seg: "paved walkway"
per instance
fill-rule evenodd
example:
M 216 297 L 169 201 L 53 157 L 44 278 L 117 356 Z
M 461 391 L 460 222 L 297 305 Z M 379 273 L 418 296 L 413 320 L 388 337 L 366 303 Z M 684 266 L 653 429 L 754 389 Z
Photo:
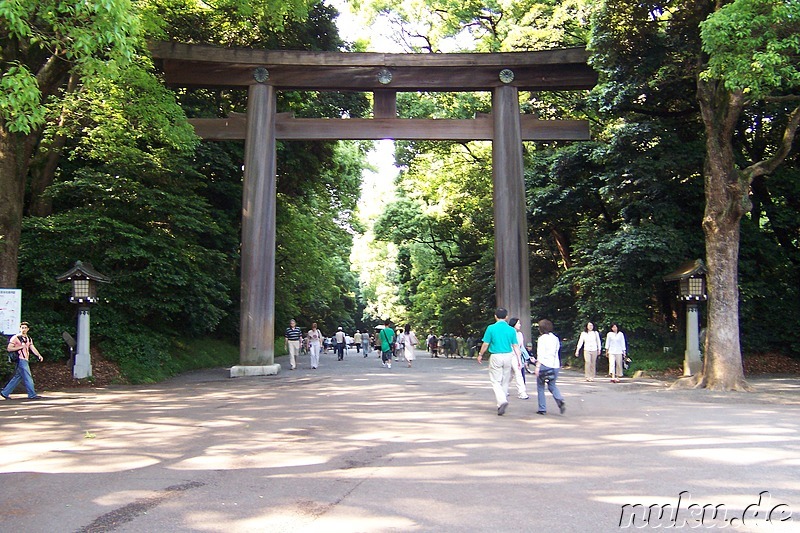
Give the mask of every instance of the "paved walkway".
M 0 400 L 0 531 L 33 533 L 107 531 L 134 532 L 460 532 L 616 531 L 621 527 L 727 526 L 731 531 L 799 531 L 800 523 L 800 379 L 764 379 L 751 381 L 757 392 L 721 394 L 704 391 L 672 391 L 656 380 L 635 380 L 616 385 L 604 381 L 584 382 L 578 372 L 564 371 L 559 381 L 568 409 L 562 417 L 548 394 L 548 415 L 536 416 L 535 389 L 530 400 L 518 400 L 513 392 L 506 416 L 497 417 L 486 368 L 469 359 L 433 359 L 422 353 L 411 369 L 398 361 L 391 370 L 382 368 L 376 356 L 365 359 L 351 351 L 342 363 L 325 354 L 320 369 L 311 371 L 304 356 L 297 371 L 283 370 L 278 376 L 229 379 L 225 369 L 191 373 L 159 385 L 44 393 L 44 401 Z

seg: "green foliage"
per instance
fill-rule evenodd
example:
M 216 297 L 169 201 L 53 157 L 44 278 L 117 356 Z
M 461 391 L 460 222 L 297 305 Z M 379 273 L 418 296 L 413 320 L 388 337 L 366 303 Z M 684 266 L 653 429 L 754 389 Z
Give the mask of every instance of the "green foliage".
M 181 371 L 224 366 L 225 367 L 239 364 L 239 346 L 224 339 L 207 338 L 195 338 L 181 339 L 174 342 L 171 355 L 183 369 Z
M 394 281 L 397 286 L 400 309 L 392 316 L 399 323 L 411 322 L 418 331 L 450 332 L 465 335 L 484 326 L 494 302 L 492 213 L 491 204 L 491 177 L 487 170 L 490 157 L 485 143 L 456 144 L 452 143 L 400 143 L 401 159 L 410 162 L 399 180 L 400 198 L 386 207 L 373 226 L 376 238 L 394 243 L 398 248 Z
M 715 86 L 717 102 L 726 102 L 724 90 L 745 92 L 748 98 L 730 145 L 739 169 L 770 157 L 779 145 L 792 99 L 765 100 L 770 95 L 783 97 L 797 91 L 798 3 L 767 0 L 739 0 L 717 3 L 670 0 L 648 4 L 609 0 L 601 3 L 593 19 L 591 63 L 600 71 L 600 82 L 592 97 L 600 112 L 611 114 L 605 130 L 611 141 L 609 153 L 626 169 L 627 181 L 612 181 L 615 194 L 620 186 L 658 193 L 663 209 L 640 202 L 625 191 L 619 197 L 630 203 L 620 213 L 627 222 L 637 223 L 643 213 L 661 225 L 670 225 L 681 232 L 685 253 L 700 256 L 697 235 L 687 233 L 704 209 L 697 201 L 698 177 L 704 175 L 703 160 L 714 154 L 706 154 L 697 98 L 698 80 L 724 82 Z M 789 343 L 779 340 L 777 332 L 788 329 L 776 317 L 797 316 L 796 297 L 777 297 L 777 291 L 793 296 L 798 274 L 797 237 L 790 219 L 798 214 L 785 179 L 757 179 L 751 188 L 754 211 L 751 216 L 755 224 L 742 225 L 739 274 L 742 345 L 754 350 L 785 349 Z M 684 311 L 654 293 L 654 302 L 659 301 L 670 332 L 679 326 L 670 318 Z M 633 157 L 628 147 L 655 147 L 659 157 Z M 619 135 L 634 124 L 645 136 Z M 669 125 L 669 136 L 649 134 Z M 641 181 L 642 170 L 652 171 L 654 179 Z M 721 118 L 726 112 L 720 105 L 710 113 Z M 788 162 L 796 167 L 796 157 Z M 644 195 L 651 203 L 653 195 Z
M 51 148 L 65 154 L 46 193 L 53 212 L 48 216 L 25 219 L 20 254 L 20 279 L 25 317 L 49 324 L 56 333 L 36 338 L 39 347 L 61 349 L 60 332 L 74 329 L 74 307 L 67 303 L 67 285 L 58 285 L 54 279 L 77 259 L 90 262 L 113 280 L 99 289 L 102 300 L 92 311 L 93 346 L 120 365 L 127 377 L 134 382 L 156 381 L 190 367 L 197 347 L 181 345 L 178 339 L 216 334 L 235 341 L 238 327 L 238 259 L 243 149 L 240 143 L 198 143 L 184 116 L 211 116 L 244 110 L 246 91 L 168 91 L 153 74 L 149 60 L 132 52 L 145 49 L 138 37 L 141 27 L 148 37 L 229 45 L 333 51 L 342 45 L 333 22 L 334 9 L 307 0 L 245 2 L 228 0 L 211 8 L 205 3 L 177 1 L 137 3 L 137 12 L 124 2 L 107 2 L 100 11 L 128 19 L 106 34 L 91 22 L 80 27 L 76 19 L 58 18 L 69 10 L 78 16 L 93 3 L 46 2 L 2 4 L 0 21 L 15 25 L 18 33 L 45 28 L 29 24 L 40 6 L 52 6 L 59 24 L 74 24 L 75 51 L 66 52 L 75 62 L 63 62 L 47 94 L 59 94 L 47 102 L 50 121 L 41 142 L 43 162 Z M 317 318 L 321 323 L 354 325 L 358 294 L 348 260 L 352 233 L 361 229 L 354 215 L 367 143 L 283 143 L 279 148 L 278 172 L 277 327 L 290 316 Z M 281 111 L 292 110 L 299 116 L 364 116 L 369 108 L 364 95 L 280 93 Z M 30 62 L 18 62 L 18 70 L 2 78 L 20 99 Z M 42 104 L 24 112 L 27 119 L 36 119 Z M 103 53 L 88 49 L 92 44 L 105 43 Z M 100 33 L 92 41 L 86 31 L 92 27 Z M 68 90 L 58 91 L 69 78 Z M 114 50 L 109 39 L 119 39 Z
M 14 372 L 16 367 L 13 363 L 9 362 L 7 357 L 0 357 L 0 380 L 5 384 L 12 376 Z
M 771 94 L 776 89 L 782 92 L 800 87 L 800 69 L 798 59 L 800 52 L 800 3 L 796 1 L 770 0 L 735 0 L 715 12 L 700 24 L 704 50 L 708 55 L 708 67 L 702 74 L 703 78 L 723 80 L 728 91 L 744 91 L 754 100 Z
M 195 149 L 198 140 L 183 111 L 177 103 L 174 93 L 167 89 L 153 74 L 145 59 L 138 58 L 113 75 L 87 80 L 80 90 L 66 94 L 53 108 L 52 114 L 60 113 L 65 119 L 64 126 L 47 131 L 46 143 L 55 134 L 65 135 L 75 140 L 67 156 L 72 160 L 100 161 L 117 172 L 137 172 L 144 167 L 148 173 L 167 172 Z
M 130 383 L 138 384 L 159 382 L 184 372 L 205 368 L 212 368 L 236 365 L 239 361 L 239 351 L 238 346 L 228 341 L 206 337 L 177 338 L 153 333 L 143 328 L 133 328 L 115 332 L 113 338 L 103 338 L 104 355 L 119 364 L 121 372 Z
M 0 77 L 0 117 L 5 122 L 5 126 L 9 132 L 28 134 L 35 128 L 39 126 L 44 122 L 45 110 L 40 104 L 42 97 L 35 76 L 27 69 L 17 63 L 11 62 Z
M 573 46 L 585 42 L 588 30 L 587 22 L 592 4 L 591 0 L 504 0 L 482 1 L 430 0 L 369 0 L 356 2 L 375 17 L 382 16 L 393 22 L 398 28 L 404 44 L 410 51 L 440 52 L 463 48 L 484 52 L 511 51 L 553 48 L 559 46 Z
M 92 262 L 98 270 L 111 276 L 114 282 L 102 288 L 103 297 L 129 322 L 149 325 L 155 329 L 176 328 L 197 334 L 214 330 L 225 314 L 224 307 L 231 301 L 226 288 L 232 283 L 231 272 L 224 255 L 200 244 L 208 237 L 215 238 L 219 231 L 202 199 L 184 185 L 180 193 L 148 188 L 133 179 L 79 171 L 72 181 L 57 184 L 50 190 L 56 199 L 73 207 L 46 218 L 29 218 L 25 220 L 25 239 L 21 248 L 21 274 L 26 288 L 30 282 L 37 298 L 43 300 L 67 289 L 42 292 L 43 287 L 54 287 L 53 278 L 78 259 Z
M 132 59 L 140 30 L 133 8 L 128 0 L 89 0 L 80 2 L 68 0 L 19 0 L 0 3 L 0 47 L 3 51 L 0 61 L 0 72 L 2 76 L 0 83 L 0 117 L 8 131 L 28 134 L 44 125 L 44 98 L 54 93 L 63 80 L 60 71 L 63 67 L 74 68 L 78 78 L 101 77 L 124 65 Z
M 674 370 L 683 368 L 684 358 L 683 346 L 681 349 L 673 349 L 666 353 L 659 349 L 645 350 L 638 350 L 630 353 L 632 361 L 625 375 L 631 375 L 640 370 L 646 372 L 660 372 Z
M 664 334 L 659 315 L 663 310 L 657 298 L 663 284 L 662 277 L 683 260 L 689 252 L 679 245 L 683 239 L 681 234 L 671 227 L 654 224 L 636 226 L 625 225 L 617 232 L 598 238 L 587 247 L 581 260 L 560 278 L 555 292 L 574 292 L 578 319 L 575 325 L 575 329 L 588 320 L 594 322 L 599 329 L 607 330 L 611 323 L 618 323 L 620 327 L 641 337 L 657 337 Z

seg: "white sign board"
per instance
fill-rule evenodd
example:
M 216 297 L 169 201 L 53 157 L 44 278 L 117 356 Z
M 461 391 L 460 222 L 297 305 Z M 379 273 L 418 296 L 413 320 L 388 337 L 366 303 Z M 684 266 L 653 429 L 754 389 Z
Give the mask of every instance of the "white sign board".
M 0 331 L 6 335 L 13 335 L 19 332 L 19 325 L 21 321 L 21 299 L 22 301 L 21 289 L 10 289 L 0 288 Z

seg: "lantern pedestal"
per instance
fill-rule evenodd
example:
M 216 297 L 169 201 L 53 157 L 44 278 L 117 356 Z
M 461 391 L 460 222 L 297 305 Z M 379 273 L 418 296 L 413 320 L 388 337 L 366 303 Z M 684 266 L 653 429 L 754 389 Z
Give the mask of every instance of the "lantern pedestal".
M 699 315 L 700 311 L 699 302 L 707 300 L 705 281 L 706 268 L 701 258 L 681 264 L 678 269 L 664 277 L 664 282 L 679 281 L 679 290 L 678 299 L 686 302 L 686 346 L 684 364 L 684 376 L 690 376 L 698 374 L 703 368 L 700 356 L 699 341 Z
M 77 379 L 84 379 L 92 376 L 92 370 L 90 350 L 90 310 L 89 306 L 81 306 L 78 310 L 77 352 L 75 356 L 75 362 L 73 370 L 73 377 Z
M 702 362 L 700 357 L 699 340 L 699 304 L 696 302 L 687 302 L 686 335 L 686 347 L 684 365 L 684 376 L 690 376 L 695 375 L 702 370 Z

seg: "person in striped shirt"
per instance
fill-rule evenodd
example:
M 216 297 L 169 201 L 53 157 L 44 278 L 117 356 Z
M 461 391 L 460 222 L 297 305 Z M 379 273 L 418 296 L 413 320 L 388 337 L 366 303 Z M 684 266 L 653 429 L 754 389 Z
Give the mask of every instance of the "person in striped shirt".
M 290 327 L 285 330 L 285 347 L 288 349 L 290 361 L 290 366 L 291 370 L 296 370 L 297 358 L 300 351 L 300 342 L 302 338 L 302 333 L 301 328 L 297 327 L 295 319 L 290 319 Z

